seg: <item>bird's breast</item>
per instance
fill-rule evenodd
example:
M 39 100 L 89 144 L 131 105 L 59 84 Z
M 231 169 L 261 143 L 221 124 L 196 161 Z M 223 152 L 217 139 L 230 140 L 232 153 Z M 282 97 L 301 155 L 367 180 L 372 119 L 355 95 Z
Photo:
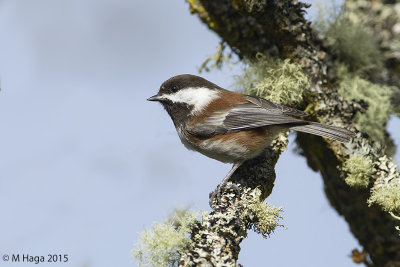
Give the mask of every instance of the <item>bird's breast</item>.
M 197 151 L 209 157 L 225 163 L 230 163 L 241 162 L 257 156 L 268 146 L 281 130 L 273 126 L 263 127 L 245 130 L 224 134 L 220 134 L 204 139 L 195 137 L 186 132 L 183 128 L 177 129 L 180 138 L 182 142 L 188 149 Z

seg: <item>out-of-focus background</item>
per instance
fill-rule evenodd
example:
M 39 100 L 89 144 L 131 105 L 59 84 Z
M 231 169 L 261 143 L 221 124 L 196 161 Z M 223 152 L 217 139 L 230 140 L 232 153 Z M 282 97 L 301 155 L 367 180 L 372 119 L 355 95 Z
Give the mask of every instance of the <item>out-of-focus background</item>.
M 184 73 L 196 74 L 201 63 L 215 51 L 219 38 L 189 13 L 188 4 L 183 1 L 140 0 L 2 0 L 0 4 L 0 78 L 1 82 L 0 105 L 0 266 L 26 266 L 27 263 L 3 262 L 2 255 L 21 253 L 32 255 L 68 254 L 69 262 L 61 264 L 40 263 L 47 266 L 137 266 L 130 253 L 138 237 L 138 233 L 156 220 L 162 220 L 176 207 L 189 207 L 194 209 L 209 210 L 208 193 L 213 190 L 231 167 L 185 149 L 180 143 L 170 118 L 159 104 L 147 102 L 146 98 L 156 93 L 161 83 L 171 76 Z M 345 222 L 330 206 L 324 195 L 321 177 L 307 168 L 305 160 L 292 151 L 295 146 L 293 141 L 277 164 L 277 178 L 273 194 L 266 200 L 272 204 L 284 207 L 284 228 L 280 228 L 267 240 L 253 233 L 243 242 L 239 263 L 247 266 L 302 266 L 356 266 L 349 257 L 351 250 L 359 247 Z M 240 73 L 241 66 L 237 65 L 232 69 L 215 70 L 201 75 L 225 88 L 230 88 L 234 74 Z M 399 146 L 400 119 L 391 119 L 389 129 Z

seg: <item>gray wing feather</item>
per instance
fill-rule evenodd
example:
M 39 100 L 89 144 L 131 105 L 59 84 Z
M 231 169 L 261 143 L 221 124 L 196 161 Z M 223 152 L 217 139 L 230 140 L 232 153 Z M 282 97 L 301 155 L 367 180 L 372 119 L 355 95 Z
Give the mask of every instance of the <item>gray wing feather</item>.
M 306 113 L 270 102 L 264 99 L 250 96 L 244 96 L 249 102 L 237 105 L 231 109 L 218 112 L 216 112 L 209 118 L 205 122 L 190 126 L 187 127 L 187 131 L 199 137 L 205 137 L 223 133 L 228 133 L 244 129 L 248 129 L 272 125 L 291 124 L 305 124 L 303 120 L 298 119 L 288 116 L 289 114 L 293 115 L 302 116 L 308 115 Z
M 292 108 L 275 103 L 274 103 L 263 98 L 245 95 L 244 98 L 250 102 L 260 107 L 262 107 L 267 110 L 270 110 L 279 111 L 283 114 L 288 115 L 302 117 L 308 116 L 308 114 L 302 111 Z
M 231 109 L 231 111 L 227 115 L 223 123 L 229 132 L 238 130 L 243 129 L 247 129 L 265 126 L 272 125 L 276 125 L 292 123 L 301 123 L 304 121 L 284 115 L 280 109 L 266 109 L 262 107 L 254 105 L 253 103 L 246 103 L 237 106 Z
M 208 137 L 213 135 L 233 132 L 244 129 L 248 129 L 274 125 L 285 125 L 290 129 L 329 138 L 343 142 L 348 142 L 354 133 L 346 129 L 334 126 L 326 125 L 315 122 L 311 122 L 291 117 L 292 116 L 298 116 L 302 117 L 308 115 L 301 111 L 277 104 L 264 99 L 250 96 L 244 96 L 249 102 L 237 105 L 230 109 L 214 113 L 207 121 L 186 128 L 189 132 L 199 137 Z

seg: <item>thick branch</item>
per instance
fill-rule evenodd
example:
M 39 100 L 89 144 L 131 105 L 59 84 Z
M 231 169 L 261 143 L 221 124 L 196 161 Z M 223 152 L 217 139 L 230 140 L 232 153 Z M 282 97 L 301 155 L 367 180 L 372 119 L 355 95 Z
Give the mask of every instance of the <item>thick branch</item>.
M 186 249 L 182 255 L 179 266 L 238 266 L 237 261 L 240 250 L 240 243 L 247 235 L 247 230 L 253 229 L 267 234 L 275 228 L 275 223 L 272 223 L 271 229 L 263 230 L 258 226 L 260 219 L 256 213 L 249 210 L 253 202 L 259 202 L 271 193 L 275 179 L 275 172 L 274 167 L 281 150 L 268 149 L 264 154 L 243 164 L 234 175 L 232 179 L 233 183 L 239 185 L 240 191 L 239 196 L 234 188 L 223 190 L 222 196 L 220 201 L 214 200 L 213 205 L 214 211 L 207 215 L 203 216 L 202 221 L 195 224 L 192 229 L 191 236 L 192 246 Z M 276 220 L 279 209 L 271 209 L 272 220 Z

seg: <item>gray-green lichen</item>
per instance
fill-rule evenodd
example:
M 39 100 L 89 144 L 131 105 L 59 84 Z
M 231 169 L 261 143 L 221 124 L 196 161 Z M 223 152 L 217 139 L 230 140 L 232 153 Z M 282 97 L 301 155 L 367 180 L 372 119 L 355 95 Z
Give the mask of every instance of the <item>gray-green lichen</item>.
M 295 106 L 302 102 L 304 98 L 310 90 L 310 80 L 302 69 L 301 65 L 291 62 L 289 59 L 283 60 L 276 58 L 268 57 L 258 53 L 255 61 L 250 62 L 244 70 L 243 74 L 236 77 L 236 81 L 233 87 L 240 89 L 245 94 L 253 95 L 265 98 L 277 103 L 291 106 Z
M 394 87 L 376 84 L 362 78 L 358 75 L 349 73 L 344 65 L 337 65 L 337 73 L 339 80 L 339 93 L 347 100 L 362 100 L 368 105 L 366 113 L 359 113 L 355 116 L 354 121 L 359 127 L 361 131 L 366 132 L 374 140 L 384 143 L 385 137 L 385 131 L 387 122 L 392 112 L 391 99 L 395 89 Z
M 200 73 L 204 70 L 208 72 L 209 71 L 213 68 L 217 68 L 220 69 L 223 67 L 224 63 L 228 63 L 230 68 L 234 65 L 233 64 L 231 60 L 233 55 L 232 52 L 225 53 L 226 45 L 224 42 L 220 42 L 218 46 L 217 47 L 216 52 L 211 56 L 206 59 L 202 64 L 199 69 L 199 73 Z
M 189 234 L 191 230 L 191 226 L 196 222 L 197 214 L 186 210 L 175 210 L 164 223 L 155 222 L 151 228 L 145 230 L 140 234 L 140 238 L 137 244 L 137 248 L 132 250 L 133 257 L 138 261 L 139 266 L 177 266 L 178 262 L 183 251 L 190 243 Z
M 272 207 L 265 203 L 261 199 L 261 190 L 257 189 L 243 188 L 239 195 L 235 190 L 226 188 L 222 191 L 220 200 L 213 199 L 213 212 L 203 214 L 201 221 L 193 225 L 191 232 L 191 239 L 193 246 L 185 250 L 180 260 L 180 266 L 239 266 L 236 262 L 239 254 L 241 241 L 247 236 L 247 230 L 253 230 L 265 237 L 271 234 L 280 225 L 278 221 L 281 219 L 280 212 L 283 208 Z
M 260 234 L 264 237 L 266 237 L 272 233 L 276 228 L 278 226 L 282 226 L 277 222 L 282 218 L 280 214 L 283 208 L 281 207 L 272 207 L 267 203 L 260 201 L 261 191 L 256 188 L 248 197 L 242 198 L 242 203 L 244 210 L 243 217 L 248 219 L 251 222 L 248 227 L 251 227 L 255 232 Z
M 350 1 L 345 1 L 345 9 L 350 20 L 358 24 L 363 23 L 365 28 L 371 29 L 374 33 L 374 37 L 378 42 L 381 52 L 385 60 L 384 70 L 373 74 L 376 77 L 382 82 L 393 85 L 400 85 L 400 71 L 399 67 L 400 61 L 400 3 L 397 1 L 376 1 L 354 0 Z
M 237 200 L 234 201 L 232 206 L 223 213 L 214 213 L 220 219 L 218 224 L 216 224 L 211 228 L 219 232 L 225 227 L 227 222 L 232 222 L 232 221 L 244 223 L 243 227 L 249 230 L 251 229 L 265 237 L 269 236 L 278 226 L 282 226 L 279 222 L 282 218 L 280 212 L 284 209 L 281 207 L 271 207 L 269 204 L 262 201 L 262 194 L 261 190 L 257 188 L 252 190 L 248 188 L 242 191 L 242 193 Z M 235 231 L 229 231 L 230 235 L 237 236 L 238 233 Z M 208 220 L 207 217 L 203 216 L 203 220 Z M 235 197 L 232 193 L 229 197 Z
M 376 69 L 381 68 L 384 58 L 379 48 L 378 41 L 375 36 L 373 30 L 367 26 L 366 19 L 352 20 L 346 10 L 333 6 L 320 8 L 319 15 L 314 25 L 314 27 L 321 36 L 326 41 L 328 46 L 331 48 L 331 52 L 337 57 L 339 61 L 347 65 L 351 71 L 360 74 Z
M 395 163 L 386 156 L 382 156 L 376 161 L 377 167 L 377 172 L 376 174 L 377 178 L 374 186 L 371 190 L 371 195 L 368 200 L 369 206 L 375 203 L 381 206 L 383 210 L 390 212 L 399 213 L 400 211 L 400 174 Z
M 132 253 L 140 266 L 192 266 L 210 263 L 216 265 L 224 263 L 234 267 L 237 255 L 232 257 L 232 253 L 238 253 L 240 249 L 234 250 L 241 240 L 247 236 L 246 230 L 251 229 L 265 237 L 269 236 L 279 225 L 281 207 L 272 207 L 261 200 L 261 189 L 244 189 L 242 194 L 237 198 L 234 193 L 226 192 L 222 195 L 221 201 L 212 213 L 203 213 L 199 221 L 198 214 L 185 210 L 177 210 L 163 223 L 155 222 L 151 228 L 143 231 L 137 244 Z
M 374 172 L 374 167 L 373 163 L 371 159 L 368 155 L 364 155 L 359 153 L 357 153 L 350 156 L 344 163 L 341 169 L 346 173 L 345 182 L 352 187 L 359 188 L 364 188 L 368 187 L 371 177 Z
M 397 179 L 378 187 L 374 187 L 371 191 L 371 195 L 368 201 L 370 205 L 374 203 L 379 204 L 382 208 L 384 210 L 388 212 L 393 212 L 400 213 L 400 180 Z

